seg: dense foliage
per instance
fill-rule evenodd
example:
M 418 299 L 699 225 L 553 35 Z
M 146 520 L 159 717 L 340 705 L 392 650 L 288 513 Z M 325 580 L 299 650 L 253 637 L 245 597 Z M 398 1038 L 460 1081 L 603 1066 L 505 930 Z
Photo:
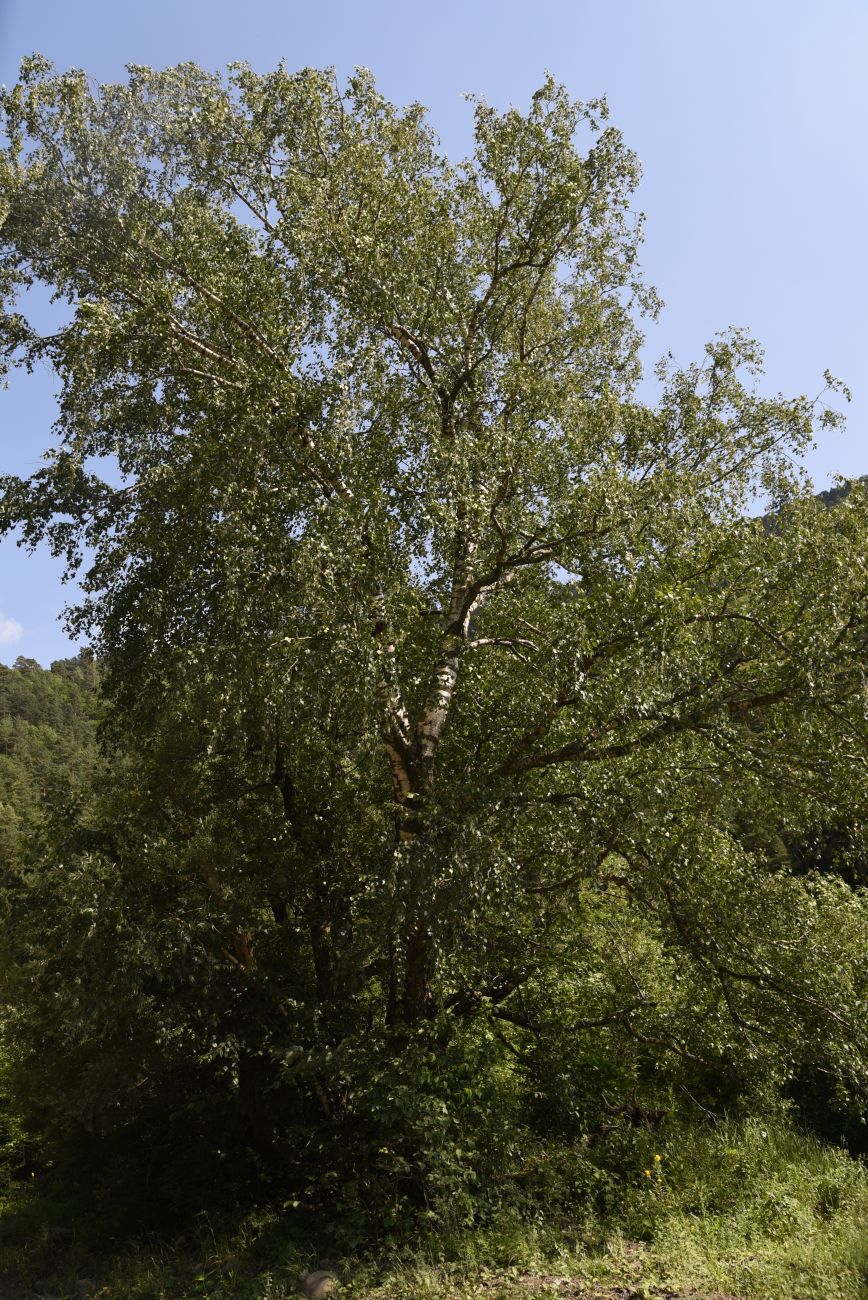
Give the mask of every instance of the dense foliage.
M 636 268 L 641 224 L 631 205 L 639 166 L 599 104 L 579 105 L 548 81 L 525 114 L 475 104 L 476 152 L 458 166 L 445 160 L 419 106 L 397 111 L 361 72 L 342 89 L 325 73 L 131 69 L 128 84 L 97 87 L 33 58 L 2 98 L 7 144 L 0 158 L 0 353 L 8 365 L 50 364 L 63 384 L 54 447 L 31 480 L 5 479 L 1 521 L 84 567 L 85 603 L 70 618 L 93 637 L 104 675 L 106 771 L 84 835 L 58 843 L 11 888 L 7 951 L 10 1045 L 34 1123 L 57 1140 L 84 1130 L 121 1149 L 126 1173 L 186 1153 L 170 1191 L 181 1199 L 222 1161 L 230 1182 L 245 1148 L 302 1203 L 400 1224 L 410 1211 L 471 1218 L 489 1198 L 517 1195 L 542 1143 L 595 1146 L 692 1106 L 705 1115 L 761 1106 L 818 1079 L 852 1109 L 868 1067 L 868 907 L 846 873 L 811 871 L 788 848 L 842 823 L 856 844 L 865 815 L 866 487 L 856 485 L 829 511 L 793 465 L 817 426 L 837 423 L 821 400 L 762 396 L 758 347 L 738 332 L 716 338 L 687 369 L 661 366 L 658 403 L 641 398 L 637 316 L 657 309 Z M 48 284 L 68 310 L 49 335 L 28 318 L 28 285 Z M 774 520 L 749 517 L 761 499 Z
M 12 668 L 0 665 L 0 862 L 4 869 L 38 856 L 39 835 L 46 823 L 65 816 L 72 825 L 81 806 L 91 795 L 96 764 L 96 725 L 99 705 L 97 671 L 90 653 L 84 651 L 75 659 L 54 662 L 47 673 L 35 661 L 19 658 Z

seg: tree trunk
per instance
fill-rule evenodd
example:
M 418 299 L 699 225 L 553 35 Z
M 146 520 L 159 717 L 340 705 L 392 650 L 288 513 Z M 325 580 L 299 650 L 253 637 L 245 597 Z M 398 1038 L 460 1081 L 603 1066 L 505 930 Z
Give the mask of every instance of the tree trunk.
M 312 919 L 309 928 L 317 995 L 317 1002 L 321 1006 L 331 1000 L 334 992 L 331 953 L 331 926 L 320 914 Z
M 405 958 L 404 981 L 401 1000 L 401 1018 L 404 1023 L 411 1024 L 431 1017 L 435 1009 L 432 985 L 435 968 L 435 957 L 431 934 L 424 919 L 418 916 L 405 941 Z

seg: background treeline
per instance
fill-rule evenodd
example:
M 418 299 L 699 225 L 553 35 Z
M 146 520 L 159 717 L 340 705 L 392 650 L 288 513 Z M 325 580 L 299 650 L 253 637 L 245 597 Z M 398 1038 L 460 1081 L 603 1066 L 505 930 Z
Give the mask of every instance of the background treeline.
M 73 659 L 56 661 L 48 671 L 32 660 L 19 658 L 11 668 L 0 664 L 0 859 L 6 869 L 37 858 L 46 822 L 65 817 L 73 820 L 83 801 L 92 797 L 97 756 L 96 730 L 99 712 L 98 672 L 91 654 L 85 650 Z

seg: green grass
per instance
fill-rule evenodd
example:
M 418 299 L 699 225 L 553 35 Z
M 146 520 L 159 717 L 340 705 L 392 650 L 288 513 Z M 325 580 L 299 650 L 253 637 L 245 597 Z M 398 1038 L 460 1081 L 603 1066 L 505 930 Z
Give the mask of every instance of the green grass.
M 604 1295 L 607 1287 L 630 1286 L 638 1297 L 664 1287 L 698 1296 L 722 1292 L 749 1300 L 857 1300 L 868 1295 L 868 1169 L 842 1152 L 779 1125 L 750 1123 L 707 1129 L 681 1129 L 664 1136 L 633 1135 L 625 1142 L 606 1209 L 565 1212 L 572 1166 L 581 1177 L 590 1153 L 552 1153 L 562 1184 L 558 1206 L 544 1197 L 499 1211 L 484 1227 L 440 1229 L 410 1243 L 380 1242 L 335 1261 L 346 1295 L 357 1300 L 528 1300 L 557 1293 L 550 1279 L 571 1278 Z M 179 1240 L 137 1238 L 95 1249 L 96 1225 L 80 1222 L 68 1236 L 70 1207 L 47 1204 L 33 1185 L 11 1197 L 0 1222 L 0 1273 L 14 1274 L 30 1287 L 56 1295 L 83 1294 L 82 1280 L 90 1278 L 89 1294 L 128 1300 L 263 1300 L 296 1295 L 301 1273 L 331 1255 L 329 1225 L 298 1230 L 292 1209 L 274 1207 L 253 1212 L 235 1223 L 201 1217 Z

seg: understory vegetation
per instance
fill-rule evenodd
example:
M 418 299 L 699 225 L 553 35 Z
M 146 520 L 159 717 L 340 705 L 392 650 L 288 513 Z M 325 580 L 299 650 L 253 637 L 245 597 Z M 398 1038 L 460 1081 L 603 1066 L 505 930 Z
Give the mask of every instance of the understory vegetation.
M 866 1291 L 868 1016 L 868 696 L 868 483 L 848 482 L 817 498 L 798 460 L 817 430 L 837 428 L 846 389 L 829 374 L 818 398 L 764 395 L 760 348 L 739 330 L 715 337 L 694 364 L 659 366 L 657 401 L 643 399 L 640 324 L 660 307 L 639 273 L 638 163 L 599 102 L 580 104 L 547 79 L 525 113 L 475 103 L 475 151 L 459 165 L 446 159 L 420 105 L 391 106 L 363 70 L 341 88 L 330 72 L 130 68 L 126 84 L 98 86 L 35 55 L 0 99 L 0 368 L 51 366 L 61 389 L 52 445 L 32 477 L 1 479 L 0 527 L 63 558 L 84 592 L 67 621 L 93 648 L 47 672 L 25 659 L 0 674 L 0 1175 L 0 1255 L 12 1289 L 125 1296 L 283 1296 L 326 1259 L 350 1295 L 388 1300 L 456 1296 L 712 1294 L 785 1300 L 850 1300 Z M 52 328 L 29 315 L 35 285 L 55 295 Z
M 188 1218 L 131 1229 L 134 1216 L 147 1211 L 141 1196 L 94 1204 L 65 1178 L 48 1193 L 31 1183 L 15 1192 L 5 1205 L 0 1265 L 28 1288 L 24 1294 L 91 1294 L 136 1300 L 294 1296 L 304 1275 L 324 1263 L 341 1282 L 341 1293 L 362 1300 L 532 1300 L 548 1296 L 730 1295 L 752 1300 L 846 1300 L 866 1294 L 868 1175 L 862 1163 L 779 1120 L 668 1123 L 656 1135 L 621 1132 L 606 1149 L 549 1145 L 496 1205 L 480 1206 L 472 1224 L 458 1216 L 359 1236 L 333 1215 L 309 1212 L 293 1198 L 230 1207 L 223 1192 L 211 1197 L 213 1204 Z

